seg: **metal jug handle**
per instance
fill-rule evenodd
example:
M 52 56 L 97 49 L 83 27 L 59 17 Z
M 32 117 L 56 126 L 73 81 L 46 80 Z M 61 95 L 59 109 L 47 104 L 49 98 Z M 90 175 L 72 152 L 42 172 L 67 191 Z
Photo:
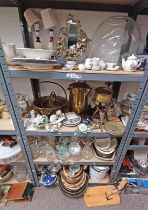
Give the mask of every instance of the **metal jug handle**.
M 47 83 L 54 84 L 60 87 L 63 91 L 65 95 L 66 99 L 67 102 L 67 95 L 65 89 L 59 84 L 55 82 L 47 81 L 41 81 L 43 82 L 39 82 L 39 84 Z M 52 92 L 51 91 L 51 93 L 52 93 Z

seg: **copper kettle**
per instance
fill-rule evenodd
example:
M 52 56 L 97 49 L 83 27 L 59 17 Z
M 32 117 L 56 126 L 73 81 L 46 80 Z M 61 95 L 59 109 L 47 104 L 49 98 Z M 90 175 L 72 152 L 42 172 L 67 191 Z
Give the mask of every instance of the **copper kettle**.
M 88 84 L 85 83 L 87 82 L 76 82 L 71 84 L 70 84 L 68 89 L 69 91 L 69 101 L 70 111 L 73 111 L 78 114 L 85 114 L 86 110 L 87 112 L 88 106 L 88 95 L 91 89 Z

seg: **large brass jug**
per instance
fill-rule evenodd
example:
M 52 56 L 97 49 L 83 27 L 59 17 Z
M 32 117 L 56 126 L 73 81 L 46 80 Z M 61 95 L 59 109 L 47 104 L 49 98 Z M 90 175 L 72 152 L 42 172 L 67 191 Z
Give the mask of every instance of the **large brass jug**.
M 70 111 L 73 111 L 78 114 L 85 114 L 86 110 L 87 112 L 88 106 L 88 95 L 91 89 L 88 84 L 85 83 L 87 82 L 78 82 L 70 84 L 68 89 L 69 91 L 69 101 Z

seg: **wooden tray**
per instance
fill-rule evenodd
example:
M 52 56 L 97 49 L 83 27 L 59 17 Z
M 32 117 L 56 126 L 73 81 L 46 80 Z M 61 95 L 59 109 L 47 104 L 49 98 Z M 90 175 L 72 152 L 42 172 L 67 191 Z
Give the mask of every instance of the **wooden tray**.
M 108 190 L 116 188 L 112 185 L 104 185 L 106 186 L 101 186 L 91 187 L 87 188 L 86 192 L 84 194 L 84 200 L 87 207 L 95 207 L 100 206 L 115 205 L 120 204 L 120 197 L 118 192 L 112 195 L 110 200 L 107 200 L 105 194 Z

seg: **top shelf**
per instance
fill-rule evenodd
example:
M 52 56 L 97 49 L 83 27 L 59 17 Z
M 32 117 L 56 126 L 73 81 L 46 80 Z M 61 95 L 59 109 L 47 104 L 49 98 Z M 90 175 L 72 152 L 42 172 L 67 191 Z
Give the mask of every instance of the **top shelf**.
M 140 71 L 134 72 L 126 72 L 122 70 L 114 71 L 105 71 L 107 70 L 101 71 L 96 71 L 86 70 L 85 72 L 81 72 L 77 70 L 73 70 L 72 72 L 68 71 L 60 70 L 23 70 L 19 69 L 9 68 L 10 69 L 10 73 L 12 78 L 25 78 L 44 79 L 51 79 L 70 80 L 79 80 L 106 81 L 129 81 L 133 82 L 133 81 L 137 82 L 141 82 L 141 79 L 143 79 L 144 74 L 145 73 Z

